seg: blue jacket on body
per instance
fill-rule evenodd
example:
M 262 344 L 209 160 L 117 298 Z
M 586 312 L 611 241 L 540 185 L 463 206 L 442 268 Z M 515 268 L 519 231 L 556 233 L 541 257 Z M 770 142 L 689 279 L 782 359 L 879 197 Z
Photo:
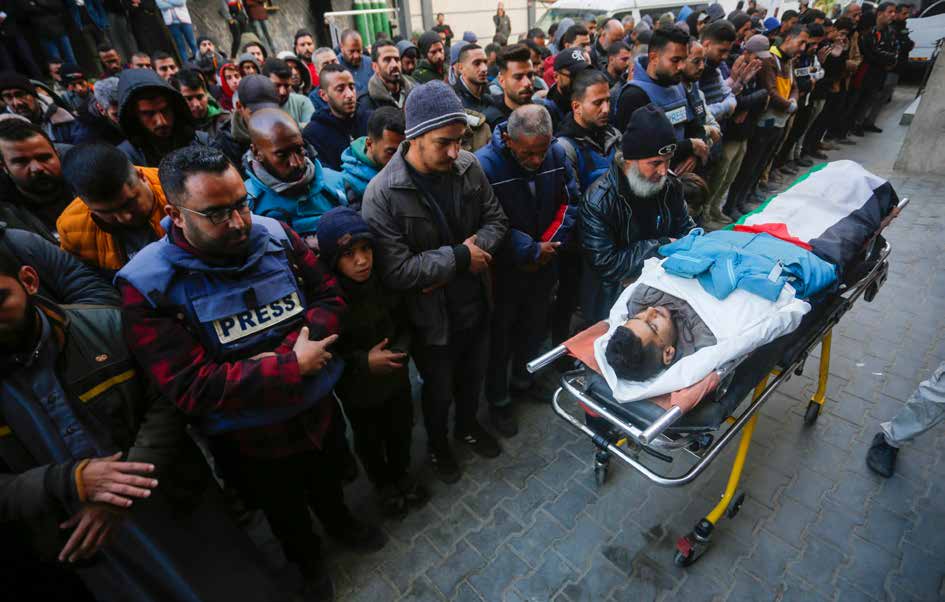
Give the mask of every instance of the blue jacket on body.
M 359 94 L 367 90 L 369 81 L 373 75 L 372 60 L 368 55 L 363 54 L 361 58 L 361 63 L 359 67 L 355 67 L 347 63 L 341 53 L 338 53 L 339 64 L 353 75 L 356 89 Z
M 349 205 L 359 205 L 366 189 L 371 180 L 375 177 L 380 170 L 379 166 L 373 163 L 365 152 L 366 135 L 352 142 L 342 155 L 342 175 L 345 193 Z
M 660 254 L 669 257 L 662 265 L 667 272 L 686 278 L 697 278 L 705 290 L 719 299 L 724 299 L 738 287 L 772 301 L 777 301 L 784 284 L 791 284 L 800 299 L 806 299 L 833 286 L 837 279 L 835 266 L 819 258 L 812 252 L 766 233 L 755 233 L 721 230 L 706 235 L 702 229 L 695 229 L 686 236 L 659 248 Z
M 512 155 L 501 136 L 508 126 L 502 122 L 494 131 L 490 143 L 475 153 L 509 221 L 509 234 L 498 256 L 501 262 L 518 266 L 530 265 L 539 258 L 541 242 L 569 242 L 575 229 L 579 209 L 577 205 L 580 195 L 572 170 L 568 166 L 564 149 L 553 141 L 541 165 L 535 172 L 526 171 Z
M 287 222 L 297 233 L 303 236 L 314 234 L 321 216 L 334 207 L 347 205 L 341 173 L 323 168 L 316 159 L 314 162 L 315 174 L 306 194 L 297 196 L 287 196 L 274 190 L 261 181 L 249 165 L 246 170 L 249 175 L 245 183 L 252 211 L 256 214 L 270 217 Z

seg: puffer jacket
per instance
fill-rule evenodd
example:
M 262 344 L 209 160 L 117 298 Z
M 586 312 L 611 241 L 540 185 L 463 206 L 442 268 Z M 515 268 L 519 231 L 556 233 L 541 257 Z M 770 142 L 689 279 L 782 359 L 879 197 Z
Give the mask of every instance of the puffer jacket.
M 451 332 L 446 291 L 458 275 L 466 274 L 457 258 L 457 247 L 468 237 L 475 236 L 477 245 L 490 254 L 497 253 L 508 229 L 508 220 L 496 198 L 486 176 L 474 155 L 462 150 L 451 168 L 453 205 L 457 210 L 456 220 L 462 231 L 452 233 L 458 241 L 446 240 L 437 225 L 433 207 L 411 177 L 404 155 L 409 147 L 407 141 L 368 186 L 363 197 L 362 214 L 374 233 L 376 266 L 386 287 L 404 292 L 416 342 L 427 345 L 448 345 Z M 484 290 L 489 291 L 489 275 L 481 272 L 479 279 Z
M 0 221 L 0 235 L 7 247 L 22 264 L 34 267 L 41 276 L 39 295 L 54 302 L 67 305 L 120 305 L 120 298 L 117 290 L 110 285 L 103 277 L 74 257 L 40 235 L 24 230 L 7 227 Z
M 85 263 L 102 271 L 114 273 L 126 264 L 129 259 L 121 242 L 116 240 L 111 227 L 98 221 L 80 197 L 76 197 L 60 216 L 56 223 L 62 249 L 75 256 Z M 160 224 L 167 201 L 160 183 L 157 169 L 137 167 L 138 171 L 146 180 L 155 197 L 155 201 L 149 220 L 149 224 L 157 239 L 164 236 L 165 232 Z
M 157 167 L 163 157 L 170 152 L 159 151 L 150 140 L 150 135 L 141 125 L 134 110 L 137 99 L 146 96 L 152 97 L 160 93 L 167 99 L 173 110 L 175 122 L 173 128 L 171 150 L 175 150 L 193 144 L 209 145 L 210 139 L 207 134 L 196 130 L 187 102 L 180 93 L 150 69 L 125 69 L 119 76 L 118 96 L 119 100 L 119 124 L 128 139 L 117 147 L 124 153 L 135 166 Z
M 365 153 L 366 136 L 362 136 L 353 142 L 342 154 L 342 176 L 347 200 L 349 205 L 360 206 L 365 190 L 372 179 L 376 176 L 380 169 Z
M 568 114 L 562 122 L 558 134 L 558 142 L 564 149 L 569 162 L 575 173 L 580 193 L 588 190 L 595 180 L 605 173 L 617 155 L 622 137 L 620 132 L 613 126 L 606 126 L 598 132 L 594 132 L 578 125 L 573 118 L 573 114 Z
M 317 159 L 313 161 L 315 172 L 312 180 L 305 195 L 289 197 L 268 187 L 253 170 L 250 160 L 252 151 L 248 151 L 243 163 L 243 169 L 249 176 L 245 182 L 246 190 L 254 213 L 287 222 L 299 234 L 304 236 L 316 233 L 318 222 L 323 214 L 333 208 L 347 204 L 341 174 L 329 169 L 324 169 Z
M 595 181 L 587 192 L 581 211 L 581 239 L 585 268 L 582 275 L 581 300 L 586 319 L 593 321 L 604 319 L 625 286 L 640 274 L 645 259 L 656 255 L 659 246 L 669 243 L 671 238 L 680 238 L 686 235 L 695 225 L 688 212 L 680 182 L 673 176 L 668 176 L 666 185 L 658 198 L 638 199 L 632 192 L 620 165 L 615 162 L 604 176 Z
M 502 124 L 494 130 L 490 144 L 477 151 L 476 155 L 509 221 L 509 233 L 497 258 L 500 265 L 521 267 L 535 264 L 540 254 L 540 242 L 568 243 L 575 232 L 578 214 L 579 190 L 572 171 L 568 165 L 564 149 L 555 142 L 551 144 L 540 167 L 533 172 L 525 171 L 512 155 L 502 137 L 508 125 Z

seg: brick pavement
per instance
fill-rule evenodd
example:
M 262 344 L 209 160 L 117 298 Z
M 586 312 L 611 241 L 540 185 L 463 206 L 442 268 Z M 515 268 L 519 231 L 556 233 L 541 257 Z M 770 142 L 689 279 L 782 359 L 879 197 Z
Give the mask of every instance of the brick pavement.
M 651 486 L 629 468 L 614 461 L 610 481 L 597 490 L 591 468 L 593 446 L 553 415 L 546 405 L 521 401 L 521 434 L 502 443 L 505 452 L 493 461 L 462 455 L 463 480 L 450 487 L 430 479 L 434 497 L 429 506 L 400 522 L 384 523 L 391 543 L 379 554 L 355 557 L 329 547 L 340 600 L 598 601 L 603 600 L 933 600 L 945 598 L 945 438 L 941 428 L 901 451 L 898 475 L 888 481 L 873 476 L 863 458 L 879 422 L 890 417 L 934 366 L 945 359 L 945 273 L 938 262 L 945 253 L 945 211 L 941 202 L 945 180 L 889 173 L 904 131 L 895 126 L 897 114 L 888 114 L 885 132 L 830 158 L 855 158 L 892 180 L 899 195 L 912 197 L 912 204 L 888 232 L 894 248 L 889 279 L 873 304 L 860 301 L 835 330 L 828 401 L 817 424 L 805 429 L 801 418 L 815 385 L 816 352 L 801 375 L 788 381 L 762 410 L 742 484 L 748 498 L 736 519 L 719 523 L 709 552 L 688 570 L 672 566 L 673 543 L 710 509 L 724 488 L 734 444 L 690 487 L 667 489 Z M 367 485 L 360 481 L 348 489 L 350 503 L 361 515 L 374 516 L 374 500 Z M 415 462 L 426 479 L 421 426 L 415 428 Z M 896 94 L 900 105 L 908 95 L 906 91 Z

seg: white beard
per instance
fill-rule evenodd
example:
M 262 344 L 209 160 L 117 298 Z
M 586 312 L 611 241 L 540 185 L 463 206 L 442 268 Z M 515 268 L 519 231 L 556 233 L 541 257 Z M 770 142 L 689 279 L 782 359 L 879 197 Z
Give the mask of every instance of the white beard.
M 625 170 L 625 176 L 632 192 L 639 198 L 648 198 L 656 195 L 662 191 L 666 183 L 667 176 L 662 176 L 658 182 L 652 182 L 644 177 L 642 175 L 635 164 L 630 164 Z

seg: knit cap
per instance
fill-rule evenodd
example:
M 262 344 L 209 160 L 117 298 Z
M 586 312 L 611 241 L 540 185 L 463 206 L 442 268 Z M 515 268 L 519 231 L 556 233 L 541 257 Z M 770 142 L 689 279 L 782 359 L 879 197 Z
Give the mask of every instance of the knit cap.
M 405 118 L 406 122 L 405 133 L 407 140 L 413 139 L 429 131 L 455 123 L 467 123 L 466 114 L 462 103 L 450 86 L 439 80 L 433 80 L 414 88 L 408 96 L 405 105 Z
M 463 40 L 469 43 L 478 43 L 478 38 L 474 32 L 470 31 L 464 31 L 462 38 Z
M 349 207 L 343 206 L 334 208 L 323 214 L 319 221 L 317 234 L 320 255 L 332 268 L 336 265 L 342 251 L 350 247 L 358 240 L 374 241 L 374 237 L 368 225 L 358 212 Z
M 461 40 L 452 44 L 450 48 L 450 65 L 454 64 L 459 60 L 459 55 L 463 48 L 470 44 L 468 42 Z
M 409 40 L 402 40 L 396 43 L 396 47 L 402 57 L 406 49 L 412 48 L 417 49 L 416 45 Z
M 421 59 L 422 58 L 426 58 L 427 53 L 432 46 L 436 43 L 441 42 L 439 34 L 433 31 L 429 31 L 422 34 L 419 39 L 417 44 Z
M 0 74 L 0 91 L 7 89 L 18 89 L 23 90 L 31 94 L 36 95 L 35 88 L 27 76 L 11 71 L 6 71 L 1 73 Z
M 634 111 L 631 116 L 626 130 L 622 138 L 622 151 L 625 160 L 632 160 L 647 159 L 653 157 L 670 155 L 676 150 L 676 138 L 673 126 L 660 108 L 651 103 Z

